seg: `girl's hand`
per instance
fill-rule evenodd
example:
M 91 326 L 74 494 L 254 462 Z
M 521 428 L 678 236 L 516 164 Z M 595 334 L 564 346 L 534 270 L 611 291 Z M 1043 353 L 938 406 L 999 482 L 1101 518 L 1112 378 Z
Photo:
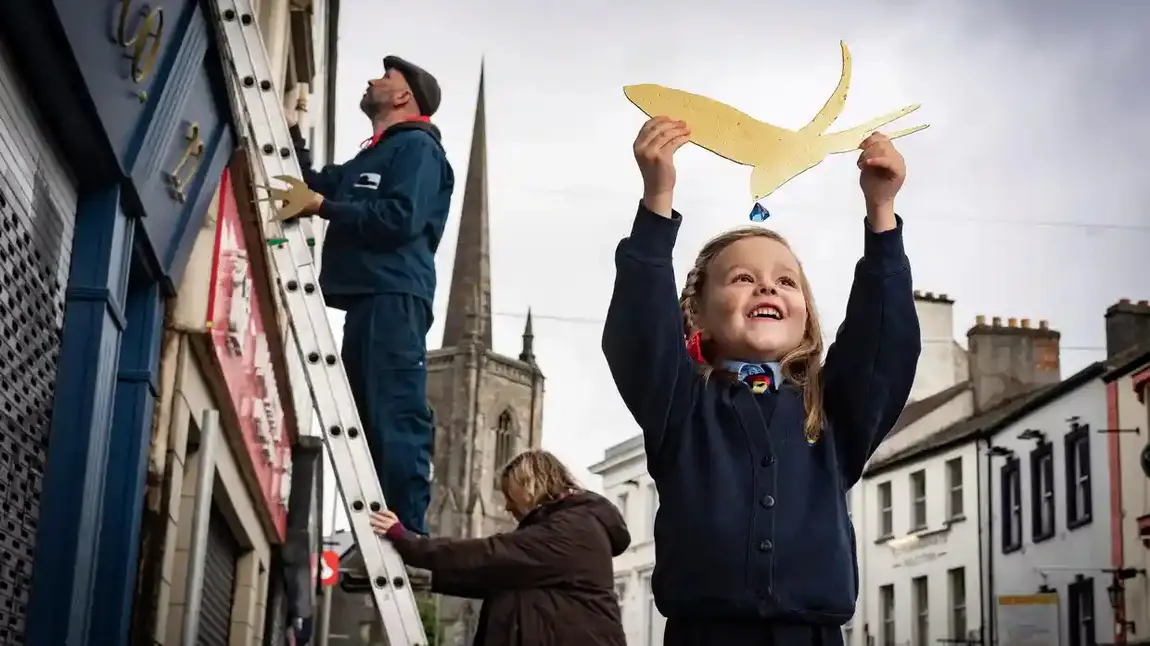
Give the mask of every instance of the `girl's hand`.
M 370 524 L 377 535 L 383 537 L 395 525 L 399 522 L 398 517 L 392 512 L 388 510 L 379 512 L 375 512 L 370 515 Z
M 861 153 L 858 162 L 860 172 L 860 185 L 868 206 L 879 207 L 893 204 L 894 199 L 904 182 L 906 174 L 905 160 L 895 147 L 893 143 L 885 134 L 875 132 L 860 144 Z
M 690 131 L 684 121 L 676 121 L 661 116 L 650 119 L 641 127 L 633 146 L 633 151 L 644 182 L 644 203 L 651 211 L 667 217 L 671 217 L 671 200 L 676 180 L 676 172 L 673 159 L 675 152 L 689 140 Z

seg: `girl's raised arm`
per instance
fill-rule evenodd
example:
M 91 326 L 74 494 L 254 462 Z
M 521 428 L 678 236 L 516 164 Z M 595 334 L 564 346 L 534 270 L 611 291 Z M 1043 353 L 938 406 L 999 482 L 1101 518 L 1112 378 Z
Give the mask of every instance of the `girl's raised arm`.
M 672 264 L 672 254 L 682 216 L 672 209 L 676 173 L 673 154 L 689 140 L 690 130 L 685 123 L 664 117 L 652 117 L 642 126 L 633 145 L 633 152 L 643 179 L 644 191 L 630 235 L 621 241 L 616 252 L 616 279 L 603 334 L 602 348 L 620 395 L 643 431 L 649 471 L 653 474 L 658 470 L 658 457 L 664 450 L 668 431 L 681 424 L 690 411 L 694 367 L 686 352 L 683 325 Z
M 880 233 L 867 230 L 864 255 L 857 265 L 844 320 L 828 353 L 824 368 L 824 405 L 831 424 L 838 459 L 847 488 L 857 482 L 867 461 L 895 424 L 907 400 L 914 380 L 921 344 L 918 317 L 914 306 L 910 266 L 903 250 L 902 223 L 900 219 L 896 228 Z
M 676 428 L 685 420 L 692 406 L 693 383 L 698 376 L 685 348 L 683 324 L 672 263 L 672 252 L 682 217 L 674 211 L 669 218 L 655 213 L 641 203 L 630 235 L 619 243 L 615 257 L 617 274 L 603 333 L 602 348 L 620 395 L 643 432 L 649 467 L 654 472 L 669 430 Z
M 906 403 L 913 384 L 921 348 L 921 334 L 914 302 L 910 264 L 904 249 L 901 219 L 894 213 L 894 199 L 906 177 L 905 161 L 886 135 L 875 132 L 862 143 L 859 161 L 860 183 L 867 208 L 864 254 L 857 266 L 844 320 L 828 353 L 824 368 L 824 405 L 833 429 L 833 436 L 845 487 L 852 487 L 860 478 L 865 464 L 892 429 Z

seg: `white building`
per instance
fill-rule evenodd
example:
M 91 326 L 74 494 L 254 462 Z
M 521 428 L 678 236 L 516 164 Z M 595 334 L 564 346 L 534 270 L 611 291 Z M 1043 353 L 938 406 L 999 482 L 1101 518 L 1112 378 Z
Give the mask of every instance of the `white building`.
M 1041 593 L 1058 595 L 1057 624 L 1043 628 L 1061 636 L 1060 644 L 1074 646 L 1111 642 L 1112 629 L 1111 612 L 1106 592 L 1111 564 L 1110 492 L 1108 486 L 1109 456 L 1107 450 L 1107 416 L 1106 390 L 1102 382 L 1103 364 L 1095 363 L 1031 400 L 991 435 L 990 496 L 991 520 L 987 576 L 997 597 L 1024 597 Z M 996 609 L 995 631 L 1003 640 L 1016 622 L 1014 605 L 999 602 Z
M 655 561 L 653 530 L 655 514 L 658 507 L 658 495 L 654 482 L 648 474 L 642 436 L 638 435 L 607 449 L 604 460 L 590 467 L 590 471 L 602 478 L 604 495 L 615 503 L 626 520 L 633 541 L 626 551 L 615 559 L 616 591 L 619 600 L 628 646 L 656 646 L 662 644 L 665 619 L 656 609 L 651 586 L 651 576 Z
M 855 616 L 846 633 L 848 646 L 864 646 L 869 634 L 880 644 L 961 643 L 977 636 L 980 622 L 978 603 L 980 596 L 977 455 L 975 445 L 969 441 L 917 459 L 874 471 L 857 490 L 853 507 L 860 554 L 860 600 Z
M 853 500 L 862 569 L 860 603 L 853 627 L 864 624 L 853 644 L 900 644 L 961 643 L 963 627 L 969 644 L 1011 643 L 1006 636 L 1021 626 L 1049 631 L 1051 645 L 1084 646 L 1099 643 L 1127 643 L 1139 620 L 1148 621 L 1145 544 L 1140 533 L 1142 524 L 1150 537 L 1150 481 L 1144 473 L 1118 475 L 1116 464 L 1141 472 L 1139 455 L 1146 442 L 1131 430 L 1147 423 L 1146 412 L 1134 382 L 1150 356 L 1150 305 L 1116 305 L 1107 314 L 1108 358 L 1062 381 L 1059 374 L 1059 335 L 1042 322 L 1033 329 L 1028 320 L 979 318 L 968 334 L 968 380 L 909 404 L 897 428 L 871 461 Z M 965 571 L 965 595 L 956 595 L 958 566 Z M 1130 491 L 1127 503 L 1113 494 Z M 938 370 L 926 376 L 940 385 Z

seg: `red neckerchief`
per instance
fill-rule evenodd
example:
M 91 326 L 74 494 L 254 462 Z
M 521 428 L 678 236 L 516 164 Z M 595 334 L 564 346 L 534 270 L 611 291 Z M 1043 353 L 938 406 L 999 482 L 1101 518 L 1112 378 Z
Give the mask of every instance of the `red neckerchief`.
M 360 147 L 362 151 L 375 146 L 386 132 L 385 130 L 361 142 Z M 416 122 L 425 123 L 430 123 L 430 117 L 426 116 L 415 116 L 398 123 Z

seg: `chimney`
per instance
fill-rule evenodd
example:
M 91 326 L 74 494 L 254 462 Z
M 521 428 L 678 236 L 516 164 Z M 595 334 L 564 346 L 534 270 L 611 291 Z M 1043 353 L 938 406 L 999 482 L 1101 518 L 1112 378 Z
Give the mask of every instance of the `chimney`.
M 910 400 L 919 400 L 951 387 L 965 379 L 967 370 L 954 336 L 953 301 L 945 294 L 930 292 L 914 291 L 914 300 L 919 322 L 923 350 L 919 358 L 914 382 L 910 396 Z
M 993 317 L 988 325 L 985 316 L 978 315 L 974 326 L 967 333 L 969 352 L 969 371 L 974 393 L 976 413 L 986 410 L 1006 399 L 1060 381 L 1059 332 L 1049 329 L 1047 321 L 1040 321 L 1037 328 L 1030 327 L 1030 319 L 1022 319 L 1022 326 L 1016 318 L 1010 318 L 1004 327 L 1001 317 Z
M 1122 300 L 1108 308 L 1105 315 L 1107 356 L 1112 357 L 1130 348 L 1140 344 L 1150 342 L 1150 304 L 1145 299 L 1135 303 L 1126 298 Z

